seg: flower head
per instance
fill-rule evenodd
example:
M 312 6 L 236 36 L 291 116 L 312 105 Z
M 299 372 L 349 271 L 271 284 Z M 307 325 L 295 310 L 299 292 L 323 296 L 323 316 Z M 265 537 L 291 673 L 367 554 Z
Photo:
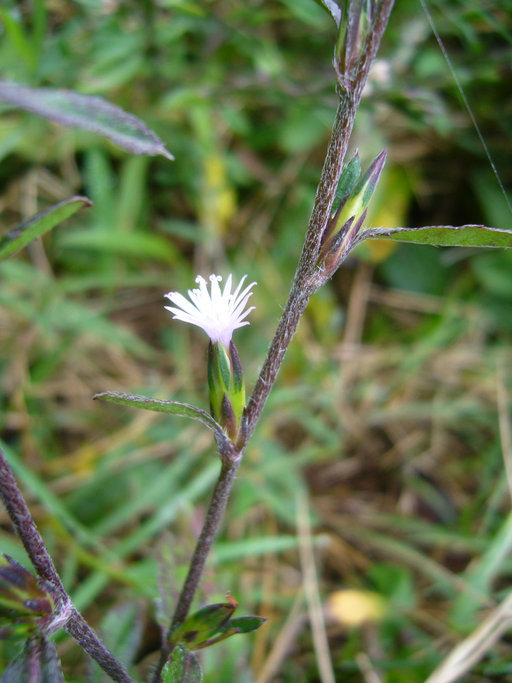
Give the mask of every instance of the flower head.
M 254 282 L 242 289 L 246 276 L 244 275 L 235 290 L 231 293 L 232 283 L 232 274 L 229 275 L 222 291 L 219 285 L 223 277 L 212 274 L 209 278 L 210 282 L 210 292 L 208 291 L 206 280 L 200 276 L 195 279 L 199 287 L 188 291 L 190 301 L 178 292 L 170 292 L 165 295 L 175 306 L 164 306 L 173 314 L 173 318 L 201 327 L 209 337 L 212 343 L 221 342 L 228 350 L 231 340 L 233 331 L 238 328 L 250 324 L 245 319 L 254 307 L 244 310 L 251 295 L 251 290 L 256 283 Z

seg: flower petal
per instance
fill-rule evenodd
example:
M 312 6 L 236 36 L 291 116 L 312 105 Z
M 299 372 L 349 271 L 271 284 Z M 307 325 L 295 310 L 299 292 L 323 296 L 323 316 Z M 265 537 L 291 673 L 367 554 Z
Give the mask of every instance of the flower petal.
M 164 306 L 173 314 L 173 318 L 201 327 L 207 334 L 213 343 L 220 342 L 228 348 L 234 330 L 249 324 L 245 319 L 255 307 L 253 306 L 245 310 L 248 301 L 252 294 L 252 288 L 257 283 L 253 282 L 242 290 L 247 275 L 243 276 L 234 291 L 232 292 L 233 277 L 230 273 L 221 291 L 220 283 L 223 277 L 213 274 L 209 276 L 210 286 L 210 292 L 206 280 L 198 274 L 196 281 L 199 287 L 188 291 L 189 300 L 177 292 L 170 292 L 165 295 L 175 306 Z

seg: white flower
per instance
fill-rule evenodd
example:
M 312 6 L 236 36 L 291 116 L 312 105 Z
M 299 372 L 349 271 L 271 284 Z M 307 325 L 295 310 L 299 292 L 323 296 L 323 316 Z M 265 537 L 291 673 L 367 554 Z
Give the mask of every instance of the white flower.
M 231 292 L 232 282 L 232 274 L 228 276 L 222 292 L 219 285 L 223 277 L 212 274 L 209 278 L 211 285 L 209 293 L 206 280 L 200 276 L 195 279 L 200 288 L 188 290 L 189 301 L 181 294 L 177 292 L 170 292 L 165 295 L 175 306 L 164 306 L 173 314 L 173 318 L 201 327 L 209 337 L 212 343 L 220 342 L 228 349 L 233 331 L 238 328 L 250 324 L 244 320 L 255 307 L 251 307 L 244 311 L 248 301 L 252 294 L 251 289 L 256 283 L 255 281 L 242 290 L 243 282 L 248 275 L 244 275 L 233 293 Z

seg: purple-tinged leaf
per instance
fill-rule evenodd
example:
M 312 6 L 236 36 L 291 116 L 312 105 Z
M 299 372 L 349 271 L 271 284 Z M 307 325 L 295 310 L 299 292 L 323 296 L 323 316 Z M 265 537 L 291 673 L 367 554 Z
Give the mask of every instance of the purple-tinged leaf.
M 100 97 L 81 94 L 72 91 L 46 88 L 32 88 L 12 82 L 0 81 L 0 101 L 10 104 L 66 126 L 76 127 L 102 135 L 129 152 L 139 155 L 161 155 L 170 160 L 174 158 L 157 135 L 136 117 L 109 103 Z
M 74 196 L 49 207 L 15 228 L 6 235 L 0 239 L 0 260 L 9 256 L 25 246 L 36 238 L 40 236 L 71 216 L 81 208 L 91 206 L 92 202 L 88 198 L 79 196 Z
M 64 679 L 61 668 L 56 648 L 54 643 L 47 640 L 43 637 L 35 637 L 26 641 L 25 647 L 22 653 L 15 658 L 7 668 L 0 679 L 1 683 L 64 683 Z
M 399 227 L 395 228 L 368 228 L 360 232 L 357 239 L 358 242 L 369 239 L 388 239 L 405 242 L 435 246 L 470 247 L 491 247 L 512 248 L 512 229 L 501 229 L 473 224 L 459 226 L 433 226 L 414 228 Z

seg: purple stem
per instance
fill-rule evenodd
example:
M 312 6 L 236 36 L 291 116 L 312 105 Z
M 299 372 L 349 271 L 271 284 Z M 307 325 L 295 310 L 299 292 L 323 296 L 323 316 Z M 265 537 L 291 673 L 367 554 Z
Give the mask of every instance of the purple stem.
M 190 561 L 188 573 L 181 591 L 171 624 L 168 630 L 166 639 L 163 645 L 159 663 L 153 675 L 153 681 L 159 681 L 162 668 L 172 652 L 173 646 L 169 644 L 169 638 L 172 634 L 185 620 L 189 611 L 200 581 L 211 547 L 219 529 L 240 462 L 242 458 L 242 453 L 233 451 L 228 459 L 225 455 L 222 459 L 222 466 L 209 506 L 201 533 L 197 541 L 193 555 Z
M 248 425 L 244 447 L 254 430 L 278 373 L 288 346 L 297 328 L 310 297 L 327 279 L 318 272 L 317 263 L 322 238 L 331 210 L 355 118 L 372 63 L 376 55 L 395 0 L 382 0 L 377 6 L 373 30 L 368 32 L 361 53 L 360 61 L 356 65 L 354 74 L 341 74 L 344 83 L 350 83 L 351 87 L 347 88 L 340 85 L 340 98 L 332 133 L 304 243 L 289 297 L 260 373 L 248 403 L 247 412 Z
M 48 582 L 56 592 L 55 598 L 65 605 L 68 601 L 67 594 L 41 536 L 37 528 L 2 450 L 0 448 L 0 496 L 18 535 L 39 577 Z
M 42 538 L 37 528 L 2 450 L 0 448 L 0 495 L 17 534 L 21 541 L 39 577 L 43 579 L 53 588 L 57 606 L 56 621 L 60 620 L 58 610 L 67 615 L 62 625 L 67 631 L 113 680 L 123 683 L 132 683 L 132 679 L 123 667 L 101 642 L 89 625 L 72 605 Z

